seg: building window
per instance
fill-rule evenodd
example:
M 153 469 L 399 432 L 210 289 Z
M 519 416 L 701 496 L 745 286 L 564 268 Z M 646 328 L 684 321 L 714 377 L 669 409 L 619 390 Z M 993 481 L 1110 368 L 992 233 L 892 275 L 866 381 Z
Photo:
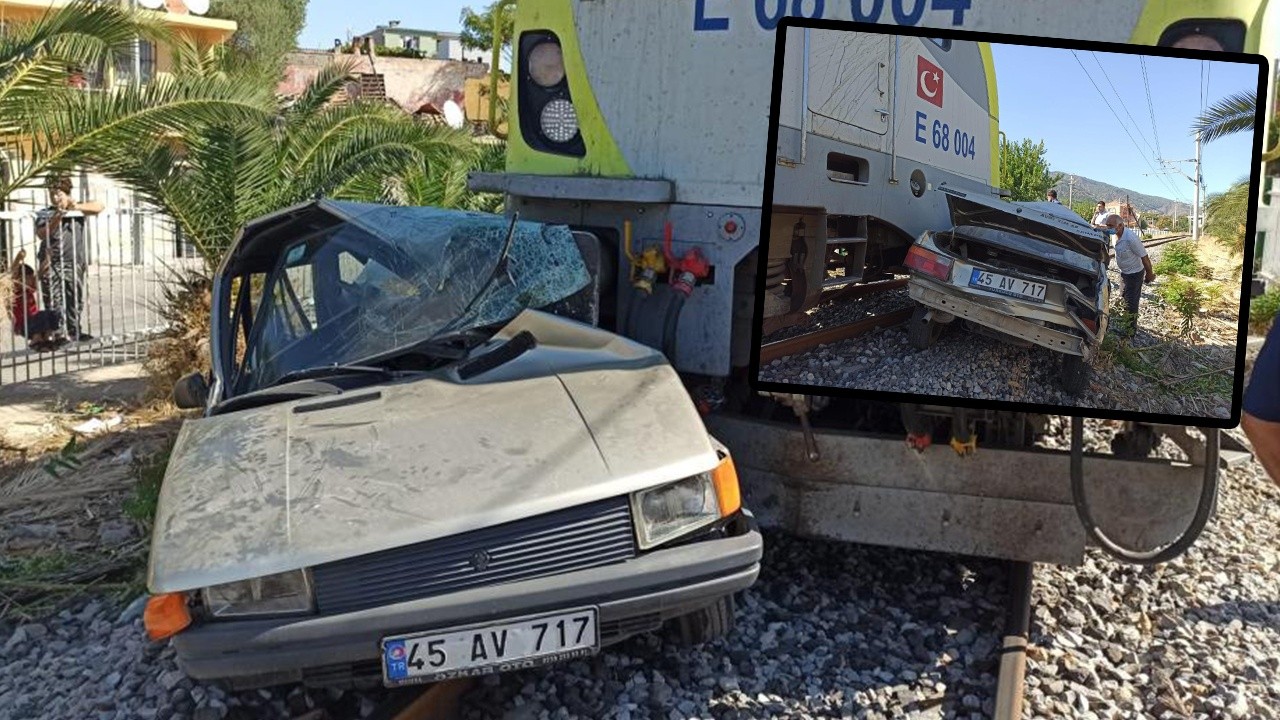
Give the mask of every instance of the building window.
M 139 53 L 137 66 L 140 71 L 140 84 L 146 84 L 154 80 L 156 51 L 154 43 L 142 40 L 138 43 Z M 116 59 L 114 68 L 115 84 L 120 85 L 133 84 L 133 76 L 135 67 L 134 58 L 131 52 L 126 52 Z

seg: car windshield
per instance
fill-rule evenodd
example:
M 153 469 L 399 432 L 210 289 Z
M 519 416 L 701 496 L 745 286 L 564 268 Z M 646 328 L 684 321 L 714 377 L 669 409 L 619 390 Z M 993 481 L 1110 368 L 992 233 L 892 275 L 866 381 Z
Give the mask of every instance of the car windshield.
M 343 220 L 335 226 L 281 243 L 272 270 L 254 286 L 253 316 L 233 393 L 237 395 L 268 387 L 289 373 L 322 366 L 353 364 L 437 337 L 505 322 L 527 308 L 541 308 L 572 295 L 590 282 L 586 268 L 569 228 L 520 221 L 507 245 L 511 222 L 501 216 L 422 208 L 408 208 L 325 201 L 324 209 Z M 504 248 L 509 247 L 504 266 L 498 265 Z

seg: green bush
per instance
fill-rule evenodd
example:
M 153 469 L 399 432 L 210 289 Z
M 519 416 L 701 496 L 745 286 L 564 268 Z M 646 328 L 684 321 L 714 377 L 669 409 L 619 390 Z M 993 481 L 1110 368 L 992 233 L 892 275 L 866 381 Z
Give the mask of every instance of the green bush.
M 1202 265 L 1195 255 L 1195 245 L 1189 241 L 1180 241 L 1168 245 L 1164 248 L 1161 258 L 1154 266 L 1155 271 L 1162 275 L 1171 275 L 1198 276 L 1202 269 Z
M 1177 311 L 1182 317 L 1182 332 L 1187 333 L 1192 329 L 1196 316 L 1201 313 L 1205 306 L 1217 300 L 1221 295 L 1221 288 L 1214 284 L 1210 284 L 1183 277 L 1174 276 L 1156 287 L 1156 294 Z
M 1248 318 L 1250 329 L 1259 334 L 1264 334 L 1268 331 L 1280 309 L 1280 288 L 1273 287 L 1263 294 L 1251 299 Z

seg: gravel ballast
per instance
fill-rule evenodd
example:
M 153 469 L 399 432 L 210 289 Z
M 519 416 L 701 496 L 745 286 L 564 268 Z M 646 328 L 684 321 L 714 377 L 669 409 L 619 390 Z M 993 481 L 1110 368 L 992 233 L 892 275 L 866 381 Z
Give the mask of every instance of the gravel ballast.
M 1230 391 L 1206 397 L 1201 393 L 1188 393 L 1163 381 L 1199 372 L 1175 367 L 1170 359 L 1194 352 L 1193 361 L 1208 368 L 1234 368 L 1234 345 L 1219 347 L 1182 339 L 1175 327 L 1176 315 L 1145 286 L 1136 336 L 1128 345 L 1156 366 L 1153 376 L 1137 373 L 1106 351 L 1092 362 L 1089 387 L 1079 396 L 1071 396 L 1061 389 L 1062 355 L 1040 347 L 1023 348 L 972 332 L 958 320 L 948 324 L 935 344 L 922 351 L 909 345 L 907 324 L 871 330 L 867 333 L 761 364 L 759 375 L 761 381 L 831 388 L 912 393 L 926 395 L 1206 417 L 1230 417 Z M 915 305 L 904 287 L 857 300 L 828 302 L 811 311 L 808 323 L 787 328 L 765 338 L 766 343 Z M 1119 277 L 1113 272 L 1114 294 L 1119 294 Z M 1232 370 L 1222 375 L 1230 380 Z M 1180 350 L 1190 344 L 1194 350 Z
M 808 541 L 770 531 L 761 580 L 739 598 L 737 628 L 730 637 L 691 650 L 649 635 L 626 641 L 593 660 L 484 679 L 463 701 L 463 717 L 478 719 L 605 718 L 686 720 L 697 718 L 990 717 L 995 691 L 996 658 L 1006 602 L 1005 569 L 1000 562 L 830 542 Z M 1251 463 L 1225 472 L 1217 512 L 1204 535 L 1188 554 L 1161 568 L 1138 568 L 1119 564 L 1094 550 L 1081 568 L 1036 567 L 1025 717 L 1170 717 L 1280 718 L 1280 492 Z M 123 609 L 98 598 L 37 623 L 0 627 L 0 718 L 174 719 L 365 717 L 387 693 L 284 688 L 229 694 L 185 677 L 175 667 L 171 648 L 145 642 L 138 604 Z M 1091 450 L 1105 448 L 1113 428 L 1090 420 L 1085 439 Z M 1050 445 L 1065 446 L 1065 423 L 1052 419 Z M 1166 439 L 1161 453 L 1177 453 Z

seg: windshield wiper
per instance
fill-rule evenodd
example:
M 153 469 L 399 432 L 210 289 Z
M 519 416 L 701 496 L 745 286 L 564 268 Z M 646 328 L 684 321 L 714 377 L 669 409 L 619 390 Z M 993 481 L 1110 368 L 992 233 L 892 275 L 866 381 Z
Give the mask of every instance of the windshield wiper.
M 276 386 L 286 383 L 302 380 L 346 374 L 375 374 L 387 379 L 396 378 L 396 373 L 386 368 L 368 365 L 336 364 L 300 369 L 286 373 L 275 380 L 271 386 Z
M 462 380 L 468 380 L 478 375 L 488 372 L 517 358 L 537 346 L 537 342 L 535 336 L 527 330 L 523 330 L 493 350 L 485 354 L 464 363 L 457 368 L 457 372 Z

